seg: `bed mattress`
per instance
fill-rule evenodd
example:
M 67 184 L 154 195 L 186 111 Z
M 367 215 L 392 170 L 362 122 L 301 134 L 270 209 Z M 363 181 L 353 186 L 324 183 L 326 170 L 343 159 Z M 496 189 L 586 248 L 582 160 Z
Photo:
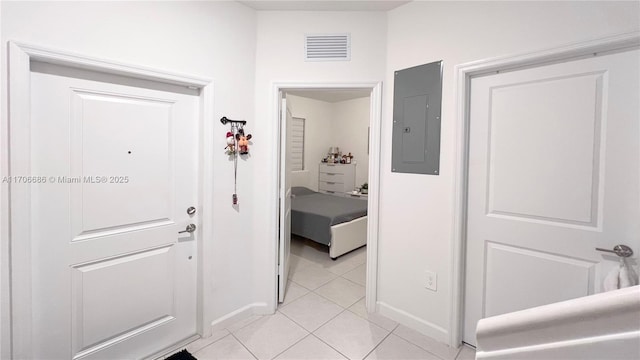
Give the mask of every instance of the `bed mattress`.
M 298 191 L 293 193 L 292 201 L 291 232 L 296 235 L 304 237 L 329 246 L 331 239 L 331 226 L 351 221 L 367 215 L 367 201 L 365 200 L 334 196 L 316 192 L 306 189 L 302 193 L 298 188 Z

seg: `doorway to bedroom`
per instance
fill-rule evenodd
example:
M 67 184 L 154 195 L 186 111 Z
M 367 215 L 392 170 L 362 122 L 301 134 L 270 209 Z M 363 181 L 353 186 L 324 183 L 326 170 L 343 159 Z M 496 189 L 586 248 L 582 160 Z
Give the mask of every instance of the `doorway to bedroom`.
M 345 310 L 364 317 L 375 310 L 375 284 L 376 264 L 368 259 L 376 259 L 378 198 L 376 192 L 379 175 L 379 146 L 372 146 L 373 138 L 379 145 L 380 108 L 380 84 L 367 84 L 367 86 L 340 86 L 278 87 L 280 127 L 279 217 L 278 260 L 278 310 L 312 332 Z M 311 316 L 305 309 L 322 309 Z

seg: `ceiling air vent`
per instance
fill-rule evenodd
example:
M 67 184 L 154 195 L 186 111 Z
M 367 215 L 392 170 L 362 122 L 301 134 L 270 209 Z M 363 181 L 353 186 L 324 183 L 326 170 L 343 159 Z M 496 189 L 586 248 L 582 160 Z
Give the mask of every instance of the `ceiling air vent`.
M 351 53 L 351 38 L 350 34 L 315 34 L 311 35 L 305 35 L 305 61 L 349 61 Z

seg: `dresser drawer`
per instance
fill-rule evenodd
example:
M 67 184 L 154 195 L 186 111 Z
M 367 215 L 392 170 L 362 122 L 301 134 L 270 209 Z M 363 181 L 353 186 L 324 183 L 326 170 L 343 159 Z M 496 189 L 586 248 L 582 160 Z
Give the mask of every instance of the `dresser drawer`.
M 318 185 L 319 190 L 331 191 L 338 192 L 344 192 L 344 184 L 335 182 L 330 182 L 320 181 Z
M 324 164 L 324 163 L 319 165 L 319 172 L 322 173 L 343 174 L 344 174 L 347 169 L 346 169 L 344 165 L 336 164 Z
M 329 182 L 340 183 L 344 183 L 344 174 L 328 172 L 320 172 L 319 175 L 319 181 Z

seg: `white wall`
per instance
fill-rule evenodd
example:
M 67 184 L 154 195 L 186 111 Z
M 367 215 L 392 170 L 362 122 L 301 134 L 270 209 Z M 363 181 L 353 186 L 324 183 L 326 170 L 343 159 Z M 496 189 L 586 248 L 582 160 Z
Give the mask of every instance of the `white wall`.
M 355 186 L 360 187 L 363 183 L 368 182 L 369 160 L 369 155 L 367 151 L 368 139 L 368 131 L 370 120 L 370 98 L 366 97 L 333 103 L 332 130 L 332 142 L 342 150 L 343 154 L 351 152 L 357 162 L 356 169 Z
M 216 177 L 214 192 L 219 198 L 214 207 L 215 228 L 213 242 L 217 252 L 213 255 L 214 303 L 209 304 L 217 317 L 249 305 L 266 313 L 275 306 L 274 279 L 276 268 L 276 215 L 277 129 L 276 102 L 272 91 L 274 82 L 349 82 L 380 81 L 385 79 L 382 141 L 380 239 L 378 296 L 383 306 L 403 320 L 446 342 L 449 334 L 451 260 L 454 147 L 454 65 L 500 55 L 526 52 L 617 33 L 638 30 L 640 23 L 638 2 L 495 2 L 413 2 L 389 12 L 255 12 L 241 5 L 227 2 L 94 2 L 68 3 L 0 2 L 2 48 L 1 115 L 6 121 L 6 41 L 12 39 L 140 65 L 214 78 L 216 122 L 222 115 L 248 120 L 247 130 L 254 135 L 251 157 L 239 164 L 239 212 L 231 207 L 232 167 L 223 151 L 225 130 L 221 125 L 213 148 L 221 150 L 213 155 Z M 393 70 L 444 59 L 441 176 L 390 173 Z M 352 60 L 347 62 L 303 62 L 303 34 L 349 31 L 352 35 Z M 438 293 L 423 288 L 423 273 L 426 268 L 438 272 Z M 7 243 L 2 241 L 0 248 L 4 290 L 6 285 Z M 4 342 L 8 323 L 3 311 L 1 329 Z M 1 357 L 5 356 L 7 346 L 3 341 Z M 2 291 L 2 304 L 6 304 L 6 291 Z
M 386 312 L 432 336 L 445 342 L 449 340 L 451 304 L 451 255 L 454 190 L 455 114 L 454 68 L 457 64 L 504 55 L 524 53 L 624 32 L 637 31 L 640 27 L 638 2 L 418 2 L 408 3 L 388 13 L 387 61 L 382 134 L 381 194 L 379 272 L 378 296 Z M 440 176 L 391 173 L 391 152 L 393 71 L 439 60 L 444 60 Z M 434 270 L 438 277 L 438 292 L 424 289 L 424 270 Z
M 331 103 L 292 95 L 287 95 L 287 100 L 294 117 L 305 118 L 304 171 L 295 171 L 292 175 L 292 186 L 304 186 L 318 192 L 318 165 L 321 160 L 327 153 L 329 147 L 332 142 L 332 125 L 333 107 Z
M 274 97 L 273 88 L 275 82 L 347 82 L 380 81 L 384 78 L 385 66 L 386 12 L 257 12 L 257 26 L 256 91 L 255 142 L 261 144 L 261 151 L 254 152 L 252 159 L 256 163 L 255 174 L 261 174 L 260 181 L 254 182 L 255 190 L 252 202 L 256 216 L 253 226 L 261 231 L 260 237 L 255 239 L 253 248 L 255 255 L 255 280 L 254 292 L 256 300 L 266 303 L 270 309 L 275 308 L 274 277 L 276 266 L 276 206 L 277 184 L 275 180 L 277 168 L 277 102 Z M 351 61 L 343 62 L 305 62 L 303 58 L 303 39 L 305 33 L 328 33 L 350 32 L 352 36 L 352 52 Z
M 254 121 L 254 96 L 256 27 L 255 12 L 240 4 L 232 2 L 3 2 L 1 6 L 2 64 L 2 107 L 6 110 L 6 40 L 13 40 L 154 68 L 212 78 L 214 82 L 214 119 L 207 119 L 217 123 L 214 148 L 219 150 L 213 156 L 216 179 L 212 186 L 217 197 L 212 214 L 201 215 L 214 217 L 214 238 L 202 240 L 213 242 L 212 267 L 214 282 L 208 285 L 213 289 L 214 301 L 210 304 L 214 317 L 222 316 L 254 301 L 253 287 L 255 279 L 253 271 L 252 251 L 257 232 L 250 226 L 253 218 L 254 164 L 253 160 L 241 161 L 238 167 L 240 210 L 236 212 L 231 205 L 231 195 L 233 191 L 233 167 L 224 154 L 226 129 L 217 121 L 223 115 L 236 119 L 248 119 L 250 131 Z M 7 242 L 4 236 L 1 247 L 3 270 L 6 275 Z M 252 152 L 269 151 L 262 146 L 260 137 L 256 137 Z M 2 334 L 4 342 L 8 323 L 3 312 L 2 323 Z M 4 305 L 6 292 L 3 282 L 2 292 Z M 1 115 L 6 121 L 6 111 Z M 8 349 L 5 342 L 2 350 Z
M 315 191 L 318 191 L 318 165 L 322 158 L 326 157 L 328 150 L 330 146 L 338 146 L 344 154 L 351 152 L 357 162 L 356 171 L 355 185 L 359 186 L 368 181 L 369 157 L 367 150 L 368 130 L 370 119 L 370 98 L 361 98 L 333 103 L 291 95 L 287 95 L 288 102 L 291 106 L 293 116 L 305 118 L 305 152 L 304 171 L 295 171 L 292 175 L 292 186 L 305 186 Z

